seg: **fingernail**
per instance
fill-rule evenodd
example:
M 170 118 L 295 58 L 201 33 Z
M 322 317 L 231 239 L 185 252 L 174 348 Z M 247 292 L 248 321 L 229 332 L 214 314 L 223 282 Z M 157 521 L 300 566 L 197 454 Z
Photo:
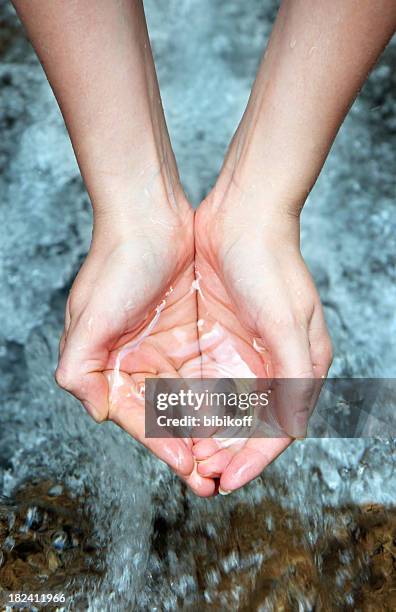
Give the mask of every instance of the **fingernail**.
M 220 495 L 221 495 L 225 496 L 230 494 L 231 493 L 233 492 L 230 490 L 225 490 L 220 487 L 219 487 L 218 491 Z

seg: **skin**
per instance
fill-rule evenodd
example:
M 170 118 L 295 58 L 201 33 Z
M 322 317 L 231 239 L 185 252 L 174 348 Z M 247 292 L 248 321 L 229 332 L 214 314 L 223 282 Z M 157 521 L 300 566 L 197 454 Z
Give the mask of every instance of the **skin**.
M 192 450 L 192 440 L 146 438 L 144 434 L 144 405 L 138 391 L 145 376 L 170 376 L 195 375 L 200 362 L 196 323 L 196 294 L 191 289 L 194 278 L 193 212 L 183 193 L 167 131 L 141 2 L 99 0 L 95 3 L 55 0 L 18 0 L 14 4 L 39 57 L 61 109 L 92 204 L 94 220 L 91 249 L 73 285 L 67 305 L 56 378 L 58 384 L 78 398 L 96 421 L 113 420 L 173 468 L 199 496 L 212 495 L 215 489 L 215 481 L 198 476 Z M 165 303 L 156 326 L 150 328 L 157 309 L 165 298 Z
M 210 299 L 198 303 L 199 317 L 206 310 L 209 319 L 223 325 L 229 343 L 237 336 L 251 355 L 252 337 L 259 338 L 267 351 L 260 357 L 270 361 L 270 377 L 305 379 L 291 401 L 285 389 L 280 390 L 278 419 L 290 437 L 241 441 L 224 449 L 216 440 L 197 440 L 192 451 L 200 462 L 198 468 L 200 474 L 220 477 L 220 492 L 229 492 L 242 486 L 255 477 L 289 445 L 293 438 L 304 435 L 309 413 L 306 398 L 319 396 L 321 379 L 326 376 L 332 360 L 332 350 L 318 293 L 300 252 L 299 235 L 299 217 L 306 198 L 316 180 L 342 121 L 368 74 L 396 27 L 396 4 L 387 0 L 374 3 L 368 1 L 284 0 L 256 77 L 248 105 L 230 147 L 216 186 L 198 210 L 195 222 L 197 268 L 201 268 Z M 256 354 L 254 375 L 261 371 Z
M 337 131 L 351 103 L 396 26 L 396 7 L 393 0 L 333 0 L 284 0 L 243 118 L 232 142 L 217 183 L 195 216 L 182 191 L 167 131 L 141 2 L 99 0 L 93 4 L 74 0 L 14 0 L 14 4 L 43 65 L 61 109 L 93 207 L 94 225 L 91 249 L 73 286 L 67 306 L 56 381 L 77 397 L 97 421 L 112 419 L 166 462 L 202 497 L 214 494 L 218 477 L 222 492 L 235 490 L 259 474 L 298 435 L 304 435 L 308 411 L 306 398 L 318 392 L 314 381 L 326 376 L 331 360 L 331 347 L 318 294 L 299 250 L 299 212 L 319 173 Z M 220 449 L 217 440 L 146 439 L 144 435 L 144 411 L 140 389 L 146 376 L 298 377 L 306 381 L 290 406 L 289 395 L 279 392 L 279 420 L 287 435 L 281 438 L 244 440 Z M 152 325 L 161 303 L 161 311 L 156 326 Z
M 90 251 L 73 285 L 66 309 L 65 329 L 60 348 L 60 359 L 56 377 L 59 385 L 77 397 L 96 421 L 112 420 L 163 460 L 201 496 L 213 494 L 214 482 L 201 477 L 194 470 L 195 463 L 191 451 L 193 440 L 145 438 L 144 397 L 141 393 L 145 378 L 155 376 L 175 377 L 196 375 L 200 360 L 196 329 L 196 300 L 191 288 L 194 277 L 191 224 L 187 216 L 188 227 L 177 228 L 177 235 L 172 237 L 159 232 L 144 232 L 141 227 L 132 240 L 113 233 L 106 243 L 95 233 Z M 157 323 L 152 327 L 157 318 L 159 303 L 162 307 Z

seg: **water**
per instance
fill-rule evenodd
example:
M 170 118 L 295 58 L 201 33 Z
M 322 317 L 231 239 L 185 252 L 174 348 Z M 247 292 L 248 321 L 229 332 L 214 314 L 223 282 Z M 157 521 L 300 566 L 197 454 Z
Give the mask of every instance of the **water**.
M 76 403 L 55 387 L 52 378 L 67 291 L 89 245 L 91 222 L 89 206 L 56 104 L 38 64 L 21 33 L 8 2 L 0 2 L 0 14 L 4 22 L 1 37 L 0 147 L 2 230 L 1 353 L 0 493 L 13 498 L 13 489 L 26 481 L 63 483 L 79 501 L 88 517 L 87 530 L 100 552 L 98 564 L 105 571 L 96 579 L 80 578 L 87 608 L 92 610 L 177 609 L 180 605 L 229 609 L 280 609 L 282 593 L 288 593 L 291 609 L 310 610 L 321 588 L 323 601 L 336 602 L 347 592 L 352 610 L 356 608 L 364 574 L 359 556 L 367 542 L 353 527 L 354 522 L 370 525 L 359 505 L 374 502 L 390 507 L 396 496 L 394 441 L 364 440 L 313 440 L 295 443 L 265 474 L 238 494 L 206 501 L 194 498 L 168 470 L 113 425 L 95 426 Z M 395 265 L 394 162 L 396 119 L 394 71 L 396 48 L 394 43 L 386 52 L 347 119 L 303 216 L 302 245 L 322 297 L 335 349 L 334 376 L 395 376 Z M 274 2 L 224 3 L 207 0 L 163 3 L 151 0 L 146 5 L 167 118 L 183 181 L 195 204 L 212 186 L 228 141 L 240 117 L 275 10 Z M 387 575 L 386 534 L 393 533 L 394 516 L 391 512 L 379 521 L 383 545 L 380 566 Z M 376 599 L 388 595 L 392 577 L 380 581 Z M 335 530 L 346 521 L 348 528 L 334 541 Z M 321 570 L 328 577 L 320 587 Z M 77 609 L 71 599 L 65 609 Z M 275 570 L 268 557 L 278 559 Z M 352 586 L 346 587 L 345 571 Z

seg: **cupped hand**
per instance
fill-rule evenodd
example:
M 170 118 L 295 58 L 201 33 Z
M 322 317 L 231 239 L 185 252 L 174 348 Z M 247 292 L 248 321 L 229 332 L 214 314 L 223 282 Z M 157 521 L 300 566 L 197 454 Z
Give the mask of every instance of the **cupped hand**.
M 275 438 L 252 438 L 235 442 L 213 438 L 196 440 L 192 451 L 199 462 L 197 471 L 204 476 L 219 477 L 221 491 L 230 491 L 239 488 L 255 477 L 288 446 L 294 437 L 299 437 L 305 434 L 308 417 L 320 391 L 316 380 L 326 376 L 331 362 L 331 346 L 318 293 L 300 252 L 298 220 L 294 217 L 270 212 L 264 216 L 258 210 L 242 205 L 245 200 L 237 190 L 230 188 L 226 197 L 218 200 L 213 193 L 203 202 L 195 217 L 196 271 L 200 286 L 198 301 L 199 336 L 203 377 L 302 379 L 291 395 L 287 384 L 278 391 L 277 419 L 286 435 Z
M 192 440 L 165 438 L 145 438 L 144 407 L 144 378 L 149 377 L 163 377 L 196 376 L 200 366 L 200 360 L 196 326 L 196 295 L 193 289 L 194 269 L 193 211 L 186 205 L 182 215 L 171 212 L 156 214 L 155 221 L 124 218 L 110 223 L 100 219 L 95 227 L 91 249 L 73 285 L 66 307 L 65 327 L 60 346 L 60 357 L 56 377 L 58 384 L 79 399 L 97 422 L 111 419 L 172 467 L 198 495 L 211 495 L 215 488 L 214 480 L 198 476 L 191 450 Z
M 183 215 L 164 214 L 136 224 L 129 219 L 96 225 L 91 250 L 74 283 L 66 309 L 65 329 L 61 342 L 57 382 L 80 400 L 97 421 L 111 419 L 169 464 L 200 496 L 213 495 L 217 478 L 223 491 L 236 489 L 258 475 L 291 442 L 292 436 L 304 433 L 313 393 L 312 380 L 326 375 L 331 359 L 331 348 L 318 295 L 291 232 L 280 231 L 282 224 L 259 223 L 239 207 L 217 205 L 210 195 L 195 214 L 195 246 L 193 231 L 194 222 L 192 210 L 186 206 Z M 281 397 L 278 419 L 286 434 L 279 438 L 226 441 L 214 437 L 206 440 L 156 439 L 146 438 L 144 431 L 144 379 L 152 377 L 306 378 L 308 385 L 300 387 L 290 406 L 290 396 Z

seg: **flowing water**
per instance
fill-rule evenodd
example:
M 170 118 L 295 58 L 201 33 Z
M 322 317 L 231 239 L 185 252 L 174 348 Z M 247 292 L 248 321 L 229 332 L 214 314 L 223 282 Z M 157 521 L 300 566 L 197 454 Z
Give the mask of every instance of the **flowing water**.
M 54 386 L 52 378 L 67 291 L 89 245 L 91 213 L 58 109 L 40 67 L 24 37 L 9 3 L 0 1 L 0 123 L 0 160 L 2 275 L 0 345 L 1 372 L 0 483 L 0 589 L 38 589 L 66 591 L 65 609 L 116 610 L 234 609 L 249 610 L 395 610 L 395 444 L 392 440 L 359 439 L 309 440 L 297 442 L 256 481 L 228 498 L 198 499 L 141 447 L 110 423 L 96 427 L 75 402 Z M 304 214 L 302 232 L 303 250 L 322 296 L 335 349 L 332 376 L 395 376 L 396 231 L 394 165 L 396 116 L 394 68 L 396 49 L 394 44 L 387 49 L 345 123 Z M 275 2 L 221 2 L 206 0 L 150 1 L 145 2 L 169 127 L 185 188 L 197 203 L 212 185 L 226 146 L 246 102 L 258 60 L 276 12 Z

